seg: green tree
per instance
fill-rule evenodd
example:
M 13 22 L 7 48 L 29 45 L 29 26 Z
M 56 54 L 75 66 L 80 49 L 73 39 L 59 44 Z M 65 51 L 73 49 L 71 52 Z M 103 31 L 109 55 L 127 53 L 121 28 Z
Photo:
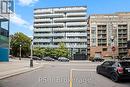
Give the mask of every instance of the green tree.
M 57 57 L 68 57 L 69 53 L 68 49 L 66 48 L 64 43 L 59 43 L 59 48 L 56 49 L 56 53 Z
M 45 47 L 45 51 L 44 56 L 51 56 L 52 58 L 51 54 L 52 52 L 52 48 L 47 47 L 46 49 Z
M 45 49 L 43 48 L 37 47 L 33 49 L 33 54 L 34 56 L 43 57 L 45 54 Z
M 27 36 L 24 34 L 20 32 L 18 32 L 13 35 L 11 35 L 10 39 L 11 39 L 10 43 L 10 47 L 13 49 L 11 50 L 12 52 L 11 51 L 12 55 L 17 56 L 19 56 L 20 52 L 20 43 L 21 45 L 21 53 L 22 55 L 20 56 L 25 57 L 30 55 L 30 51 L 31 39 Z
M 69 52 L 67 48 L 65 48 L 65 44 L 64 43 L 60 43 L 58 48 L 52 48 L 46 47 L 48 48 L 43 48 L 37 47 L 33 49 L 33 55 L 41 57 L 45 56 L 44 57 L 48 56 L 56 58 L 61 57 L 67 57 L 68 59 Z

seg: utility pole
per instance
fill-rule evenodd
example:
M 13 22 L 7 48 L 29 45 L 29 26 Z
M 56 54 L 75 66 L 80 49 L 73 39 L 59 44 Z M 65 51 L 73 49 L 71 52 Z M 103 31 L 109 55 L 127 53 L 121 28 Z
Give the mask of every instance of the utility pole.
M 30 67 L 33 67 L 33 40 L 31 40 L 31 54 L 30 63 Z
M 22 45 L 20 43 L 20 55 L 19 60 L 21 60 L 21 47 Z

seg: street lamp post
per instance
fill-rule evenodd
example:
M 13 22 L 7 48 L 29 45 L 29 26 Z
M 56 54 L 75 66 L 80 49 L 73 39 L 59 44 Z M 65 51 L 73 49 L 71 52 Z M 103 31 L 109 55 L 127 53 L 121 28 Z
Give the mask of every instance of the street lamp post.
M 113 52 L 113 58 L 115 61 L 114 54 L 115 50 L 114 41 L 114 36 L 111 36 L 111 42 L 112 40 L 111 44 L 111 48 Z
M 21 47 L 22 45 L 20 43 L 20 55 L 19 60 L 21 60 Z
M 33 67 L 33 40 L 31 40 L 31 54 L 30 63 L 30 67 Z

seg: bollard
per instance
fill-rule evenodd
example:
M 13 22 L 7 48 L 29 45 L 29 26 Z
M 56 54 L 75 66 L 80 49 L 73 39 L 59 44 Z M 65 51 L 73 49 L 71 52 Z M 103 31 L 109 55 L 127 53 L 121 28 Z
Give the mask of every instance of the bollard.
M 33 67 L 33 59 L 30 59 L 30 67 Z

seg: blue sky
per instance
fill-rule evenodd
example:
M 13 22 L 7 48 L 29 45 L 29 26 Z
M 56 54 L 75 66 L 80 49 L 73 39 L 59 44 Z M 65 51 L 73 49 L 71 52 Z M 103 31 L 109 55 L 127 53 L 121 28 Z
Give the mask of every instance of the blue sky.
M 88 15 L 93 14 L 98 14 L 120 12 L 130 12 L 130 0 L 15 0 L 15 11 L 14 15 L 11 16 L 11 23 L 10 34 L 14 34 L 16 32 L 22 32 L 27 35 L 30 36 L 32 36 L 32 31 L 33 27 L 32 29 L 33 21 L 33 9 L 36 8 L 40 8 L 55 7 L 72 6 L 87 6 L 88 10 L 87 8 L 87 13 Z

